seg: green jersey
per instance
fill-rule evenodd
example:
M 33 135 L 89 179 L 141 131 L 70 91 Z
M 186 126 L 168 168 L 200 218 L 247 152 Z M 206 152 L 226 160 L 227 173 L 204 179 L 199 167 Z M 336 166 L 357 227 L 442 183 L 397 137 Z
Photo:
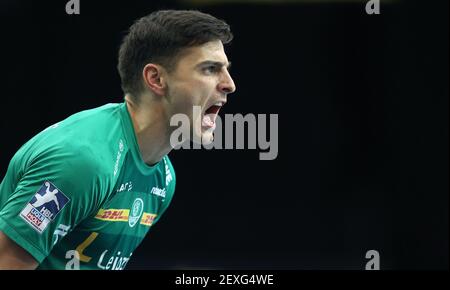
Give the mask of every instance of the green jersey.
M 39 263 L 38 269 L 124 269 L 133 252 L 170 204 L 175 188 L 175 172 L 167 155 L 154 166 L 149 166 L 142 161 L 131 119 L 125 102 L 121 104 L 109 104 L 93 109 L 80 112 L 42 131 L 22 146 L 12 158 L 5 177 L 0 185 L 0 230 L 32 255 Z

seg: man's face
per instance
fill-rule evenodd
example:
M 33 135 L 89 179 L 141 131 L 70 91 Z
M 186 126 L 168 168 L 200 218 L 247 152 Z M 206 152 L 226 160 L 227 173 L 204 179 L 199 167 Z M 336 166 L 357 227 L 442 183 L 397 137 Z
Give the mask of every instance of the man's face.
M 188 48 L 183 51 L 181 56 L 174 71 L 167 75 L 167 91 L 171 115 L 182 113 L 189 117 L 192 136 L 207 143 L 212 141 L 213 137 L 212 133 L 215 128 L 215 121 L 221 107 L 226 103 L 228 94 L 235 91 L 235 85 L 228 71 L 229 63 L 223 47 L 222 42 L 218 40 L 206 43 L 202 45 Z M 193 106 L 199 106 L 201 110 L 193 110 Z

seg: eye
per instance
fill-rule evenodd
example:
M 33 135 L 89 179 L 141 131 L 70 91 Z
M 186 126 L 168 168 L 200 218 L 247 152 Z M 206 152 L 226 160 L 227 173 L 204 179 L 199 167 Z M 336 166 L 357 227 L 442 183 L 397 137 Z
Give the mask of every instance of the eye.
M 210 66 L 207 66 L 202 69 L 204 73 L 209 74 L 213 74 L 219 71 L 221 69 L 217 66 L 213 65 L 208 65 Z

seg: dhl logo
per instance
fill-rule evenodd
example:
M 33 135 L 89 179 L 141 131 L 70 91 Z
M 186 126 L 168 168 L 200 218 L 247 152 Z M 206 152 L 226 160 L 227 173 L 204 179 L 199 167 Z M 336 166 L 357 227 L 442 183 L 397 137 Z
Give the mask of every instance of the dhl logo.
M 128 222 L 129 214 L 129 209 L 100 209 L 95 218 L 101 220 L 105 221 L 120 222 Z M 140 224 L 146 226 L 150 226 L 153 224 L 155 217 L 156 219 L 157 214 L 148 213 L 144 212 L 140 221 Z
M 146 213 L 144 212 L 140 222 L 140 224 L 147 226 L 151 226 L 153 223 L 153 222 L 157 215 L 156 214 Z
M 97 219 L 108 221 L 118 221 L 127 222 L 128 220 L 129 214 L 129 210 L 127 209 L 100 209 L 96 216 L 94 217 Z

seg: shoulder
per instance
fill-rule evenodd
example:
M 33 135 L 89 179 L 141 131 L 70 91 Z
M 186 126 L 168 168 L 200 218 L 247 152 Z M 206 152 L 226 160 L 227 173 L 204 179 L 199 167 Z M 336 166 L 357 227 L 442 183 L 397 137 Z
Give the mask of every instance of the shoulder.
M 73 182 L 91 184 L 95 179 L 105 177 L 107 174 L 107 168 L 102 161 L 103 157 L 96 150 L 92 150 L 91 146 L 87 146 L 77 143 L 63 142 L 46 147 L 46 150 L 38 150 L 34 156 L 24 168 L 25 172 L 34 172 L 56 177 L 59 179 L 70 180 L 75 181 Z
M 67 174 L 71 172 L 75 175 L 81 176 L 90 174 L 103 175 L 107 175 L 113 171 L 116 157 L 116 152 L 119 151 L 122 132 L 120 125 L 121 123 L 120 117 L 115 112 L 118 106 L 109 104 L 98 108 L 81 112 L 73 115 L 66 119 L 47 128 L 32 138 L 19 149 L 14 156 L 12 162 L 24 170 L 30 166 L 47 168 L 45 170 L 63 170 Z

